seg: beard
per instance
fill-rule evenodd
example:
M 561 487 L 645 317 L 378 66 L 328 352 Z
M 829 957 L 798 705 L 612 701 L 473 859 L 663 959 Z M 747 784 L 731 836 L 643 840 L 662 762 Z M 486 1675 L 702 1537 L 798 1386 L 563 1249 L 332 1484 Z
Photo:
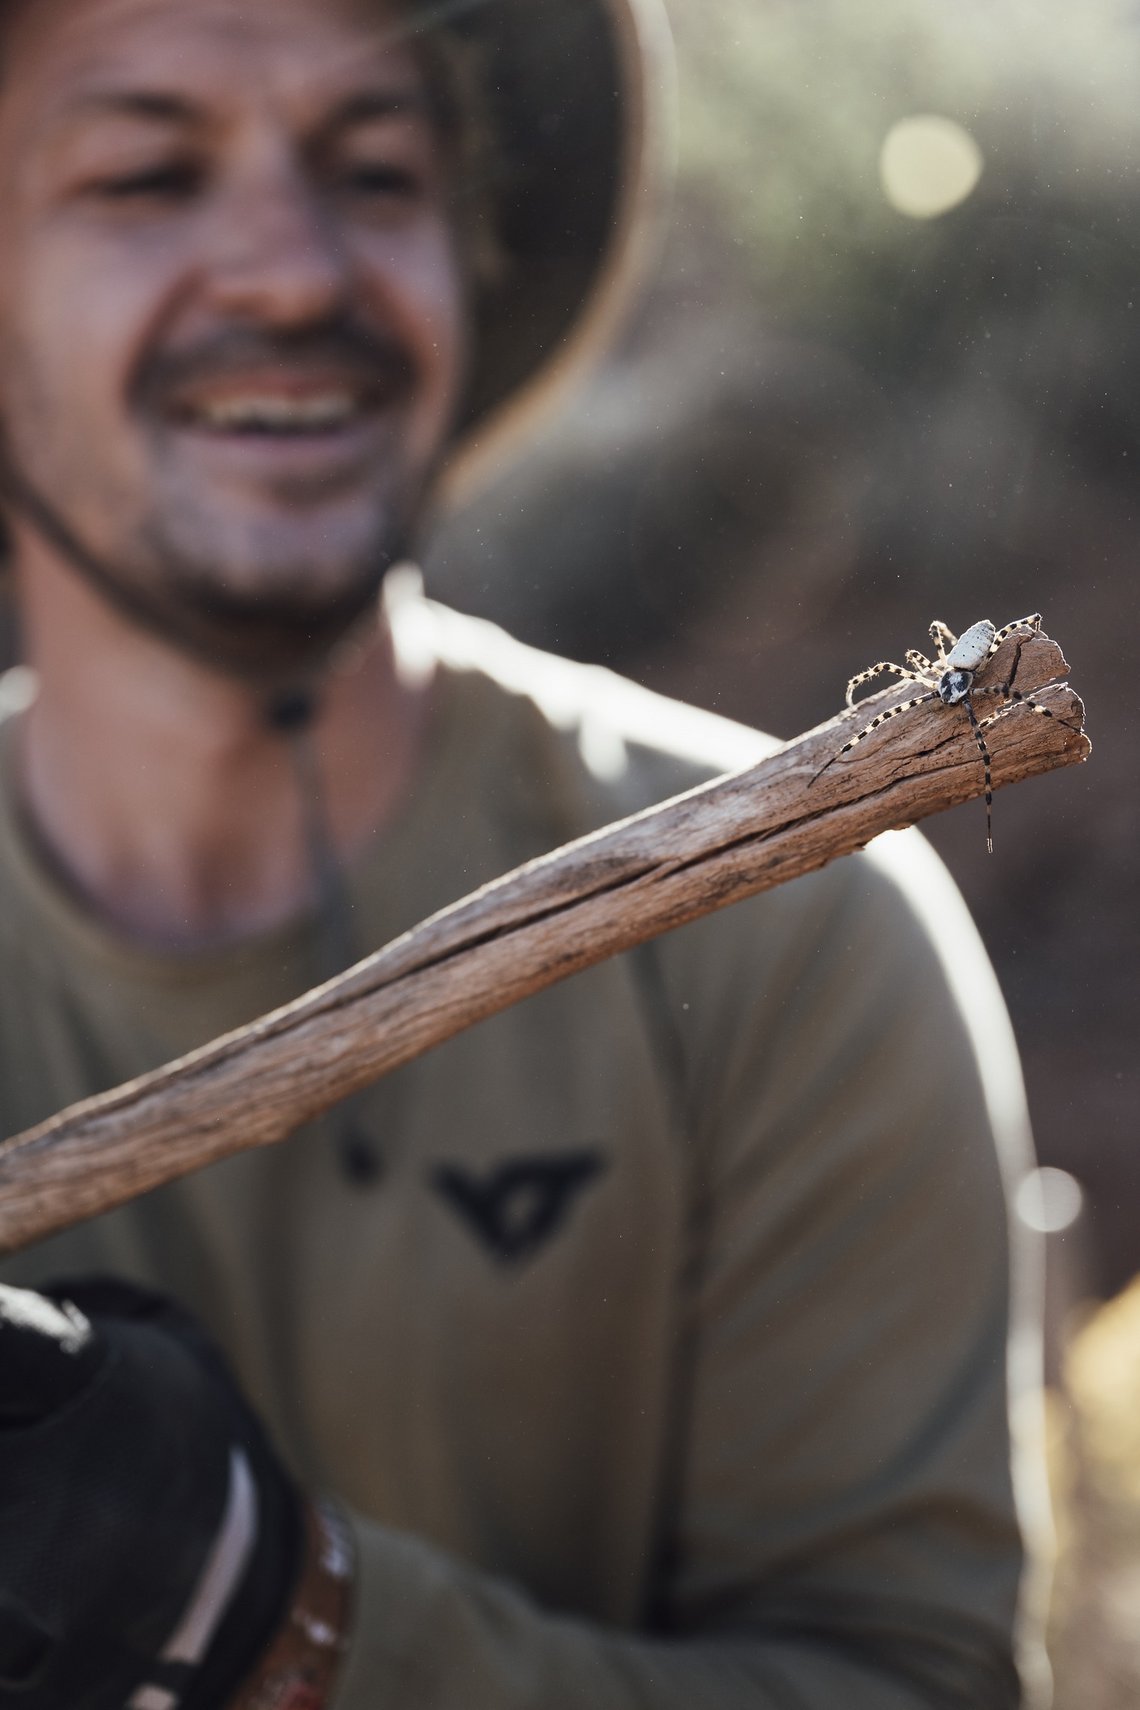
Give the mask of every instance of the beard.
M 182 551 L 168 530 L 151 520 L 138 547 L 106 557 L 87 545 L 62 511 L 9 466 L 0 471 L 0 491 L 13 511 L 19 512 L 68 565 L 129 621 L 211 668 L 251 682 L 267 684 L 312 673 L 364 615 L 374 608 L 387 570 L 411 555 L 414 535 L 410 522 L 392 521 L 354 559 L 338 564 L 335 585 L 312 575 L 313 559 L 297 559 L 296 574 L 270 588 L 246 591 L 240 583 L 228 584 L 215 558 L 204 560 L 192 551 Z
M 30 453 L 21 461 L 6 435 L 0 437 L 0 500 L 28 523 L 65 563 L 129 621 L 216 670 L 265 687 L 313 674 L 340 640 L 374 607 L 385 573 L 410 553 L 436 467 L 407 468 L 399 442 L 400 404 L 414 391 L 415 372 L 404 353 L 350 327 L 332 326 L 276 341 L 246 334 L 224 336 L 205 351 L 151 362 L 136 379 L 131 406 L 147 429 L 152 453 L 143 504 L 97 478 L 87 445 L 45 431 L 56 412 L 30 409 L 40 432 L 24 437 Z M 229 494 L 216 506 L 180 470 L 178 448 L 163 425 L 162 401 L 184 383 L 275 356 L 292 362 L 351 358 L 395 412 L 386 455 L 365 490 L 342 496 L 315 485 L 259 492 L 255 503 L 233 503 Z M 27 471 L 32 443 L 43 484 Z

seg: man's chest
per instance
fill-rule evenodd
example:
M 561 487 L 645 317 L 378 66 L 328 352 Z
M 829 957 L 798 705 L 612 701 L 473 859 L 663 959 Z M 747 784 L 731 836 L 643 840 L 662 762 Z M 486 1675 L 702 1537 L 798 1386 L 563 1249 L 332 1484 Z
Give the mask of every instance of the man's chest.
M 473 1557 L 550 1583 L 552 1597 L 597 1573 L 597 1557 L 614 1546 L 597 1514 L 649 1506 L 669 1388 L 686 1220 L 683 1149 L 630 968 L 612 963 L 463 1035 L 276 1148 L 243 1154 L 23 1255 L 5 1270 L 16 1281 L 111 1269 L 174 1294 L 207 1322 L 229 1353 L 247 1390 L 307 1480 L 332 1486 L 360 1510 Z M 38 1030 L 51 1041 L 39 1070 L 56 1074 L 63 1101 L 116 1077 L 108 1028 L 60 1010 Z M 372 1171 L 345 1170 L 345 1131 L 375 1160 Z M 8 1088 L 6 1110 L 19 1110 L 19 1089 Z M 26 1027 L 26 1050 L 36 1053 L 36 1026 Z M 559 1557 L 545 1548 L 550 1537 L 563 1540 Z

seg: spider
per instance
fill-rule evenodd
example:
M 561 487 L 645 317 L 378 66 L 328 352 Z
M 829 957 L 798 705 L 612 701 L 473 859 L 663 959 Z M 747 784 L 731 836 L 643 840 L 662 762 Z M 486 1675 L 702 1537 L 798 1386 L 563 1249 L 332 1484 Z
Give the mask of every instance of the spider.
M 933 661 L 913 648 L 906 652 L 906 667 L 884 660 L 855 675 L 848 683 L 846 697 L 848 708 L 856 708 L 855 690 L 884 672 L 923 686 L 924 692 L 875 716 L 851 738 L 815 773 L 815 778 L 885 722 L 921 704 L 938 699 L 948 706 L 962 705 L 966 710 L 984 766 L 988 852 L 993 853 L 991 759 L 982 731 L 1017 702 L 1047 717 L 1056 716 L 1047 707 L 1013 688 L 1016 660 L 1009 681 L 975 688 L 975 675 L 1011 633 L 1023 629 L 1035 634 L 1041 630 L 1041 613 L 1033 613 L 997 629 L 988 619 L 976 622 L 959 637 L 938 619 L 928 629 L 938 653 Z M 979 721 L 973 706 L 974 695 L 1000 694 L 1003 704 L 990 716 Z

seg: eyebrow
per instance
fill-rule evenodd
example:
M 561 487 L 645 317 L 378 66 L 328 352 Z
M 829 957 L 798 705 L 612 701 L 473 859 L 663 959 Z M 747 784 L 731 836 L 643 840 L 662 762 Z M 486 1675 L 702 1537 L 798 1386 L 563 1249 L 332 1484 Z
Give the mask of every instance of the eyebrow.
M 96 114 L 123 115 L 166 124 L 188 125 L 201 122 L 205 116 L 203 108 L 190 99 L 170 93 L 114 89 L 92 92 L 78 100 L 68 117 Z M 410 85 L 386 90 L 364 90 L 347 97 L 326 116 L 319 128 L 324 131 L 344 129 L 359 124 L 404 115 L 420 118 L 432 118 L 432 105 L 425 91 Z
M 187 99 L 167 93 L 127 90 L 93 91 L 80 98 L 71 109 L 71 114 L 100 113 L 123 114 L 166 123 L 192 123 L 200 117 L 199 109 Z
M 417 86 L 408 86 L 387 91 L 374 90 L 361 92 L 348 98 L 333 110 L 323 128 L 342 128 L 379 119 L 408 114 L 414 117 L 431 118 L 433 109 L 426 92 Z

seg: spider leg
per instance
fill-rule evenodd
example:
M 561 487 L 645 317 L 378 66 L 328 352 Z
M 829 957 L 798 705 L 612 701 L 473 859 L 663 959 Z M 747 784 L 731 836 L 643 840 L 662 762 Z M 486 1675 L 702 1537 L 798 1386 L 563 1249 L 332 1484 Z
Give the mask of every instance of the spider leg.
M 994 652 L 1007 637 L 1014 631 L 1021 628 L 1025 628 L 1035 633 L 1040 632 L 1042 621 L 1042 613 L 1033 613 L 1011 622 L 996 631 L 991 647 L 990 652 Z
M 829 766 L 849 752 L 874 730 L 879 730 L 880 725 L 885 725 L 890 718 L 896 718 L 901 713 L 907 713 L 915 706 L 920 706 L 927 701 L 937 701 L 938 697 L 932 690 L 927 694 L 918 694 L 910 701 L 902 701 L 896 706 L 891 706 L 883 713 L 878 713 L 850 738 L 821 766 L 815 775 L 819 779 L 819 771 L 826 771 Z
M 958 638 L 941 620 L 934 620 L 929 627 L 929 634 L 938 652 L 938 658 L 943 659 L 956 643 Z
M 937 699 L 936 691 L 931 691 L 885 710 L 878 714 L 864 726 L 828 759 L 813 776 L 812 783 L 834 763 L 848 753 L 857 745 L 885 722 L 921 704 Z
M 980 727 L 984 729 L 1006 716 L 1019 704 L 1027 707 L 1032 711 L 1050 718 L 1057 718 L 1057 714 L 1037 701 L 1031 696 L 1015 690 L 1008 685 L 988 686 L 972 692 L 976 694 L 1002 694 L 1004 704 L 980 722 Z
M 932 663 L 926 656 L 916 649 L 909 649 L 905 656 L 908 664 L 917 674 L 933 674 L 934 670 Z
M 855 706 L 854 691 L 858 687 L 883 673 L 892 673 L 904 680 L 919 682 L 923 680 L 916 671 L 889 661 L 880 661 L 852 678 L 847 685 L 846 702 L 849 707 Z
M 970 695 L 967 695 L 962 703 L 966 709 L 975 738 L 983 761 L 985 788 L 987 849 L 989 853 L 993 854 L 992 825 L 992 784 L 990 755 L 982 733 L 982 726 L 977 718 Z

